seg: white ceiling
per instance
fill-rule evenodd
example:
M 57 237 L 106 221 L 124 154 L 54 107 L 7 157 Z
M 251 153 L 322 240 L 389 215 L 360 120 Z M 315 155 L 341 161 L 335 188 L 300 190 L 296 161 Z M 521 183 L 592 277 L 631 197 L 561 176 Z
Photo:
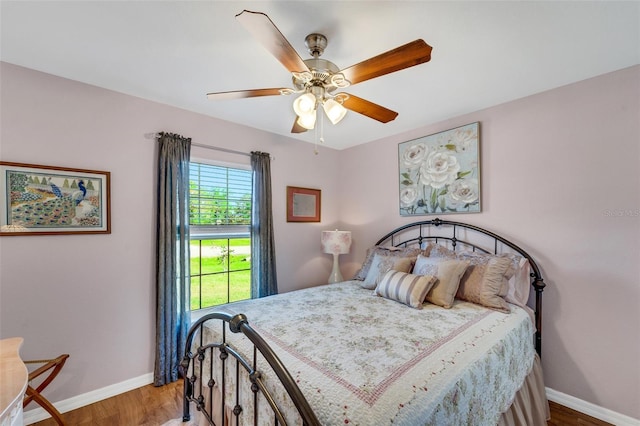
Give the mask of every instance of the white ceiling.
M 306 35 L 315 31 L 325 34 L 330 42 L 323 56 L 343 68 L 421 37 L 433 47 L 432 58 L 428 63 L 354 85 L 347 91 L 400 113 L 396 120 L 385 125 L 351 111 L 336 127 L 325 120 L 324 144 L 339 150 L 640 63 L 640 2 L 597 1 L 535 2 L 333 1 L 1 1 L 1 60 L 26 67 L 313 143 L 314 131 L 294 136 L 290 132 L 294 119 L 292 97 L 278 96 L 209 102 L 206 92 L 292 86 L 290 74 L 234 17 L 244 9 L 265 12 L 304 59 L 309 57 L 303 42 Z

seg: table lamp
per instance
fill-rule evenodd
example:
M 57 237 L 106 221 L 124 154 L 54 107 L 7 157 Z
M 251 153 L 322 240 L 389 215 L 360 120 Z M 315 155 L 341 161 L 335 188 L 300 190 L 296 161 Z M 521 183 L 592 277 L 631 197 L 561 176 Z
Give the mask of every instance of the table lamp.
M 348 254 L 351 244 L 351 231 L 340 231 L 336 229 L 335 231 L 322 231 L 321 241 L 324 253 L 333 254 L 333 267 L 327 283 L 334 283 L 343 281 L 343 278 L 339 268 L 339 262 L 338 258 L 340 254 Z

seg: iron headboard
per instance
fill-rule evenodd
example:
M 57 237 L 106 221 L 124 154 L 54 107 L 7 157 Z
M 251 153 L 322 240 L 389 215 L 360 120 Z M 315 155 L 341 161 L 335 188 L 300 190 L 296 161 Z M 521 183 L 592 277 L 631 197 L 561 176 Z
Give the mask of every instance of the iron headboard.
M 480 251 L 486 253 L 498 254 L 505 245 L 517 254 L 529 260 L 531 271 L 531 284 L 535 292 L 535 346 L 537 353 L 541 357 L 542 327 L 542 293 L 546 285 L 543 279 L 538 266 L 534 259 L 524 250 L 512 242 L 488 230 L 469 224 L 435 218 L 436 219 L 410 223 L 397 228 L 385 235 L 376 242 L 377 246 L 391 245 L 397 247 L 406 247 L 416 245 L 421 246 L 425 242 L 433 241 L 438 244 L 440 240 L 450 244 L 453 250 L 460 246 L 469 247 L 474 251 Z M 469 239 L 464 240 L 459 238 L 460 230 L 470 230 L 480 235 L 489 236 L 489 241 L 493 240 L 493 247 L 489 248 Z M 432 234 L 432 227 L 436 227 L 445 231 Z

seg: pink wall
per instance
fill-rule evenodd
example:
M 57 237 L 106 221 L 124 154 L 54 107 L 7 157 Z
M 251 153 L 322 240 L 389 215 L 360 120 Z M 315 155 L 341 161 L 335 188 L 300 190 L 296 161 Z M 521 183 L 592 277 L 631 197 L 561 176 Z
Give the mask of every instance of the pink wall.
M 514 240 L 537 259 L 548 286 L 544 293 L 543 362 L 547 387 L 628 416 L 640 419 L 640 224 L 640 65 L 480 111 L 341 152 L 341 205 L 339 216 L 344 228 L 353 230 L 353 253 L 344 257 L 344 273 L 354 273 L 365 252 L 385 230 L 414 220 L 398 216 L 397 144 L 409 140 L 479 120 L 481 128 L 482 213 L 446 217 L 485 227 Z
M 154 143 L 144 138 L 145 133 L 166 130 L 192 137 L 195 143 L 210 144 L 242 151 L 261 150 L 274 154 L 273 182 L 278 271 L 281 291 L 318 284 L 328 276 L 331 260 L 319 250 L 319 231 L 339 226 L 354 231 L 353 253 L 341 257 L 343 275 L 349 276 L 357 269 L 366 249 L 384 232 L 413 219 L 398 216 L 397 143 L 475 121 L 481 122 L 482 213 L 450 217 L 491 229 L 512 239 L 537 258 L 546 279 L 543 357 L 547 387 L 629 416 L 640 418 L 640 332 L 640 216 L 623 212 L 637 212 L 640 207 L 640 95 L 640 67 L 634 67 L 339 152 L 325 149 L 316 157 L 311 145 L 181 110 L 5 64 L 0 64 L 1 101 L 0 160 L 104 170 L 112 172 L 112 234 L 91 236 L 0 237 L 0 338 L 24 336 L 24 358 L 44 358 L 68 351 L 72 356 L 49 396 L 55 402 L 149 373 L 153 369 L 154 303 Z M 320 188 L 323 195 L 322 224 L 287 224 L 284 218 L 286 185 Z M 194 156 L 246 163 L 247 158 L 194 148 Z
M 49 399 L 59 401 L 153 372 L 155 298 L 154 288 L 155 178 L 155 142 L 144 137 L 145 133 L 165 130 L 192 137 L 194 143 L 212 145 L 247 152 L 256 149 L 274 155 L 272 185 L 279 282 L 280 291 L 320 284 L 329 274 L 332 259 L 320 252 L 320 229 L 332 229 L 337 219 L 337 150 L 323 149 L 315 156 L 312 145 L 204 116 L 7 64 L 1 63 L 1 108 L 0 159 L 7 161 L 111 171 L 112 234 L 106 235 L 16 236 L 0 238 L 0 338 L 22 336 L 26 340 L 21 353 L 25 359 L 49 358 L 65 352 L 72 355 L 54 385 L 47 389 Z M 285 190 L 287 185 L 320 188 L 323 194 L 322 224 L 286 223 Z M 248 164 L 248 157 L 195 148 L 194 156 Z

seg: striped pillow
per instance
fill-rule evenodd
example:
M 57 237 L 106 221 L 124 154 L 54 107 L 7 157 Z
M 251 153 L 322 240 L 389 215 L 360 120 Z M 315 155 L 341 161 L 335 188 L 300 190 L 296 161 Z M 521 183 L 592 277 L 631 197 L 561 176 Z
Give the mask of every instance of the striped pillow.
M 429 275 L 415 275 L 394 270 L 390 270 L 385 273 L 375 289 L 375 294 L 385 298 L 399 302 L 414 308 L 421 309 L 423 303 L 428 292 L 437 281 L 436 277 Z

